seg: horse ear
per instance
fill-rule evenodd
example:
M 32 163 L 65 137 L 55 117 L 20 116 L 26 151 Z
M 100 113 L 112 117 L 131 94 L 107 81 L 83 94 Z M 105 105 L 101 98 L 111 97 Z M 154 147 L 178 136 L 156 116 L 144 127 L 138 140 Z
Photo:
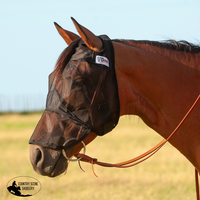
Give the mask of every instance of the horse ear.
M 90 31 L 78 23 L 75 19 L 71 17 L 72 20 L 79 34 L 88 47 L 89 48 L 95 51 L 99 51 L 103 50 L 103 44 L 101 40 L 95 35 Z
M 71 32 L 64 29 L 55 22 L 54 23 L 54 24 L 56 28 L 61 36 L 65 41 L 68 45 L 75 40 L 81 37 L 79 37 L 79 36 Z

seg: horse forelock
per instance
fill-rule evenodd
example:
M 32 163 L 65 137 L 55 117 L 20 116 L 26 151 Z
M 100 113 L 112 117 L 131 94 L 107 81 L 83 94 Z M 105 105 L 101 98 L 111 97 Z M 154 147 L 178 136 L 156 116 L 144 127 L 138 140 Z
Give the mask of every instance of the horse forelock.
M 59 80 L 65 68 L 71 57 L 75 52 L 76 47 L 77 47 L 80 40 L 81 39 L 78 39 L 76 40 L 70 44 L 67 48 L 66 47 L 60 55 L 57 61 L 53 72 L 52 75 L 53 79 L 56 75 L 56 83 Z
M 191 53 L 200 54 L 200 46 L 198 45 L 193 44 L 183 40 L 179 41 L 173 40 L 166 40 L 162 42 L 157 41 L 141 40 L 131 40 L 117 39 L 112 41 L 117 42 L 122 42 L 132 44 L 141 44 L 154 46 L 167 49 L 178 51 L 186 52 Z

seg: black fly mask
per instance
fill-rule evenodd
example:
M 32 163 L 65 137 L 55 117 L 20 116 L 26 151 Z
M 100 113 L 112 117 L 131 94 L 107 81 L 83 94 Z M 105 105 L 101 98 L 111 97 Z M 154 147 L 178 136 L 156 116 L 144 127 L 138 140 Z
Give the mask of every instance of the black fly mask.
M 100 36 L 104 46 L 104 49 L 100 52 L 96 52 L 88 48 L 83 41 L 84 40 L 79 39 L 71 43 L 68 48 L 72 49 L 71 54 L 74 53 L 73 55 L 68 54 L 68 58 L 67 63 L 60 77 L 54 76 L 50 73 L 49 80 L 49 89 L 46 104 L 46 108 L 33 134 L 30 139 L 29 144 L 33 144 L 57 150 L 70 148 L 84 139 L 91 131 L 96 133 L 97 135 L 102 136 L 112 130 L 117 125 L 119 117 L 119 102 L 117 84 L 114 66 L 114 52 L 112 43 L 107 36 Z M 65 146 L 63 146 L 64 142 L 71 138 L 76 138 L 76 141 Z

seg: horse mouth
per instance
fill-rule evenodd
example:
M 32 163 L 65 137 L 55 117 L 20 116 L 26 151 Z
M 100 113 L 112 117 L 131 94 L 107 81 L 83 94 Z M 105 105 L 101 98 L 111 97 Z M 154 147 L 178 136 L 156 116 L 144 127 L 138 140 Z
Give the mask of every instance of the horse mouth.
M 54 177 L 58 176 L 64 172 L 65 172 L 68 166 L 68 162 L 64 156 L 62 155 L 62 151 L 60 151 L 49 149 L 36 145 L 30 145 L 30 158 L 33 168 L 37 173 L 41 175 L 50 177 Z
M 66 171 L 68 166 L 68 164 L 66 161 L 66 165 L 63 169 L 63 166 L 61 170 L 60 167 L 61 165 L 62 167 L 63 163 L 61 160 L 61 164 L 59 164 L 61 159 L 59 159 L 57 163 L 56 162 L 55 166 L 50 174 L 51 175 L 47 175 L 50 177 L 55 177 L 60 175 Z
M 66 160 L 62 155 L 62 153 L 60 153 L 60 157 L 59 155 L 58 159 L 54 164 L 53 166 L 52 164 L 52 169 L 49 174 L 48 172 L 46 175 L 46 176 L 51 177 L 52 177 L 52 178 L 60 175 L 67 170 L 68 164 L 68 162 L 65 162 Z M 65 165 L 63 164 L 65 163 Z

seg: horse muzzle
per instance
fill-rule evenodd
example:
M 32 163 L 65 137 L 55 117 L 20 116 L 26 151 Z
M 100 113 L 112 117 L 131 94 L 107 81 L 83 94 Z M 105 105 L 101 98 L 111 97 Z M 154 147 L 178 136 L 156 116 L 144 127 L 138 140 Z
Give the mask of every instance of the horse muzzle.
M 64 156 L 62 155 L 62 151 L 60 150 L 55 150 L 32 144 L 30 146 L 30 160 L 34 170 L 39 174 L 45 176 L 51 177 L 55 177 L 65 172 L 68 166 L 68 162 Z

